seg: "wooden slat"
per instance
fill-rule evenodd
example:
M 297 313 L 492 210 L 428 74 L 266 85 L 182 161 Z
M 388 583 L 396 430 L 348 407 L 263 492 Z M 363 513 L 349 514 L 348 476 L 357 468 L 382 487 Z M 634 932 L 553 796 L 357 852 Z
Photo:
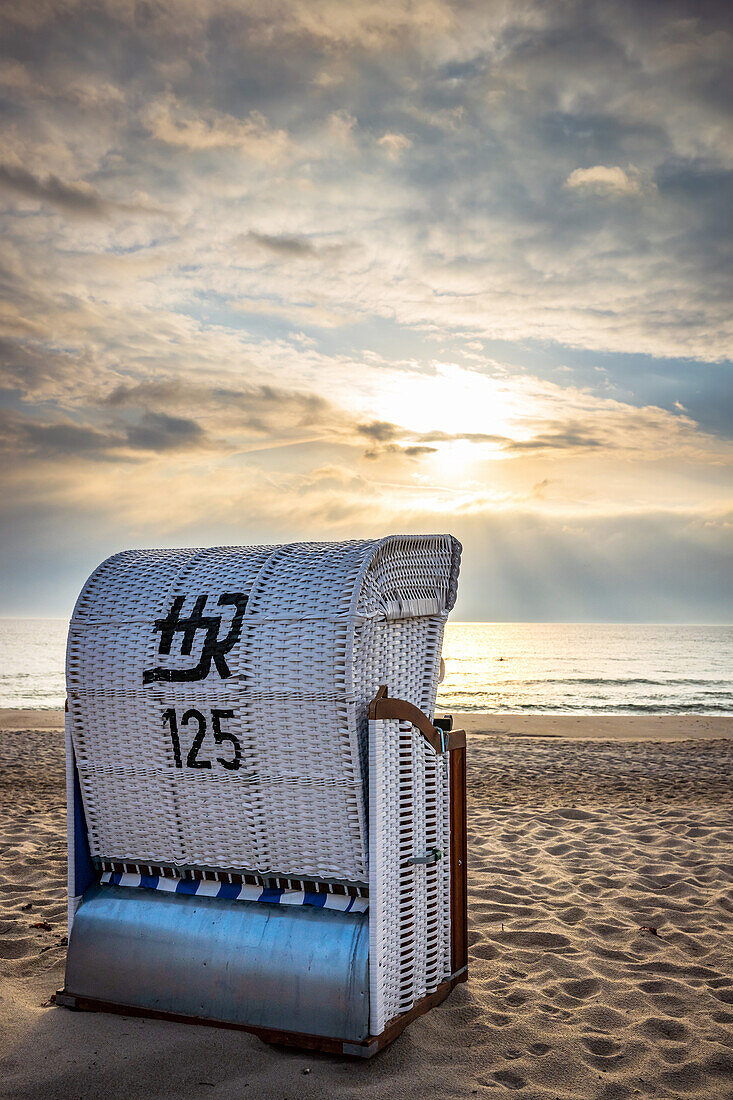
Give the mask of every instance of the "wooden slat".
M 466 751 L 464 746 L 452 753 L 450 763 L 450 824 L 451 846 L 451 923 L 452 971 L 456 973 L 467 966 L 468 958 L 467 923 L 467 841 L 466 818 Z

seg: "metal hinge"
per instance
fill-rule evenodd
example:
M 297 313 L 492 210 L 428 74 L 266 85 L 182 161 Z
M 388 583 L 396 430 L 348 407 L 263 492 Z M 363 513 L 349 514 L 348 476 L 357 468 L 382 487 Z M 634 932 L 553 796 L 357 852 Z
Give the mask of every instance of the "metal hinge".
M 442 853 L 440 849 L 436 848 L 431 848 L 426 856 L 415 856 L 408 860 L 408 863 L 414 865 L 431 865 L 438 862 L 442 857 Z

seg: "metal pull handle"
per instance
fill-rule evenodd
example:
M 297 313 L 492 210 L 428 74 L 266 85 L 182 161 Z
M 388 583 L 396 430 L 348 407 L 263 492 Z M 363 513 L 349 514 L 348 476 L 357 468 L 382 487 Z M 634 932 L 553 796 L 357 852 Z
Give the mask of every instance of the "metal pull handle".
M 412 865 L 431 865 L 436 863 L 441 860 L 442 856 L 441 850 L 437 848 L 431 848 L 426 856 L 415 856 L 408 860 L 408 863 Z

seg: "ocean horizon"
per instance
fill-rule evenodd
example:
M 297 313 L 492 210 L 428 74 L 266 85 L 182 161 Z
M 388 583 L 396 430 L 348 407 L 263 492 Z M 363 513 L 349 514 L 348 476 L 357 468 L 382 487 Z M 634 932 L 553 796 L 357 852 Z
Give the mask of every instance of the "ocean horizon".
M 444 644 L 446 674 L 438 695 L 438 708 L 445 710 L 501 713 L 640 714 L 733 714 L 733 625 L 708 624 L 493 623 L 448 622 Z M 2 618 L 0 622 L 0 708 L 53 709 L 63 706 L 65 696 L 64 665 L 68 619 Z

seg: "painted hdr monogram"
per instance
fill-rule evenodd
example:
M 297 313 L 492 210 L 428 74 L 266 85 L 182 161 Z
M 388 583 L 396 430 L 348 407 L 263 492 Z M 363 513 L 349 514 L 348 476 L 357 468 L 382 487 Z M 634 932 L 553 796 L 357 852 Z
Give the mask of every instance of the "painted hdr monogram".
M 208 676 L 213 662 L 222 680 L 232 674 L 225 657 L 239 639 L 248 598 L 243 593 L 224 593 L 218 597 L 218 607 L 235 606 L 235 611 L 227 634 L 220 640 L 219 636 L 223 615 L 205 615 L 207 594 L 197 596 L 191 614 L 186 617 L 181 617 L 186 596 L 176 596 L 166 617 L 155 621 L 154 630 L 160 633 L 158 654 L 169 655 L 176 633 L 182 634 L 180 652 L 182 656 L 190 656 L 197 631 L 206 630 L 199 662 L 195 667 L 183 669 L 172 669 L 158 666 L 143 671 L 143 683 L 147 684 L 155 681 L 183 683 L 203 680 Z

